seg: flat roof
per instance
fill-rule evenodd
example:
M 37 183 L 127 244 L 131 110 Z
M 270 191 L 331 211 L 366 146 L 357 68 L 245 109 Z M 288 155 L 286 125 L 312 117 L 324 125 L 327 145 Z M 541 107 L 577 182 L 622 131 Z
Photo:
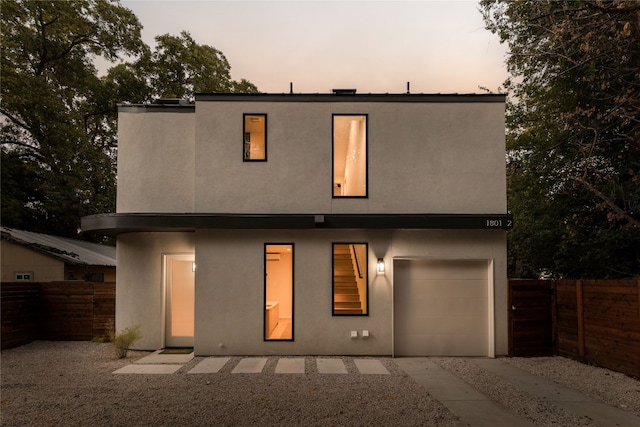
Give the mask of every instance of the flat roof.
M 445 94 L 399 93 L 395 94 L 387 93 L 364 93 L 360 94 L 347 91 L 339 91 L 332 93 L 237 93 L 199 92 L 195 94 L 195 101 L 234 102 L 352 102 L 423 103 L 504 103 L 506 99 L 506 94 Z M 160 99 L 152 103 L 142 104 L 118 103 L 118 111 L 135 112 L 176 112 L 189 113 L 195 111 L 196 105 L 185 100 L 169 99 Z
M 204 101 L 273 102 L 412 102 L 427 103 L 431 102 L 458 103 L 476 102 L 485 103 L 503 103 L 506 99 L 506 94 L 445 94 L 399 93 L 395 94 L 387 93 L 350 93 L 346 92 L 309 94 L 301 93 L 284 93 L 280 94 L 258 93 L 229 93 L 207 92 L 199 92 L 195 94 L 195 101 Z

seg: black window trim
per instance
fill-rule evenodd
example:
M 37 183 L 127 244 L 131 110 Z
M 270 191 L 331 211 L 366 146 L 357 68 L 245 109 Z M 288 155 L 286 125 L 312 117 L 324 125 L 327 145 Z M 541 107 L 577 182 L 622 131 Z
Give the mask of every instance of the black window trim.
M 331 280 L 332 284 L 331 289 L 331 307 L 332 317 L 368 317 L 370 314 L 369 287 L 370 283 L 369 266 L 369 242 L 355 241 L 337 241 L 331 243 Z M 364 264 L 363 270 L 366 276 L 366 295 L 365 299 L 366 303 L 366 313 L 358 314 L 339 314 L 335 313 L 335 278 L 334 274 L 335 268 L 334 253 L 336 245 L 366 245 L 366 258 Z
M 263 320 L 262 324 L 263 342 L 291 342 L 295 341 L 295 244 L 292 242 L 265 242 L 263 248 L 263 296 L 262 313 Z M 267 247 L 272 245 L 291 246 L 292 265 L 291 270 L 292 277 L 291 294 L 292 313 L 291 316 L 291 339 L 269 339 L 266 335 L 266 324 L 267 282 Z
M 332 150 L 331 154 L 331 191 L 332 199 L 368 199 L 369 195 L 369 118 L 369 113 L 332 113 L 331 122 L 331 146 Z M 365 172 L 366 194 L 362 196 L 336 196 L 334 192 L 334 154 L 335 156 L 334 149 L 335 144 L 334 137 L 334 125 L 336 116 L 365 116 L 366 148 L 365 159 L 366 165 Z
M 243 162 L 266 162 L 268 154 L 267 147 L 268 134 L 267 127 L 267 122 L 268 120 L 267 113 L 243 113 L 242 125 L 243 129 L 242 134 L 242 156 Z M 246 124 L 246 120 L 247 116 L 260 116 L 264 117 L 264 159 L 247 159 L 245 156 L 245 146 Z

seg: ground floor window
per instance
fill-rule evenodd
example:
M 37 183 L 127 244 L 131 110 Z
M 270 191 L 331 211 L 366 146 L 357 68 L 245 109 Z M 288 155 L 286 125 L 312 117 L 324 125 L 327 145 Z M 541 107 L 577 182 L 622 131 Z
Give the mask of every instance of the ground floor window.
M 368 247 L 367 243 L 333 243 L 333 315 L 368 315 L 368 280 L 367 276 L 368 270 Z
M 264 340 L 293 340 L 293 324 L 294 312 L 293 301 L 294 289 L 293 285 L 294 271 L 294 247 L 292 243 L 283 244 L 267 243 L 265 247 L 264 261 L 265 267 L 265 301 L 264 324 Z

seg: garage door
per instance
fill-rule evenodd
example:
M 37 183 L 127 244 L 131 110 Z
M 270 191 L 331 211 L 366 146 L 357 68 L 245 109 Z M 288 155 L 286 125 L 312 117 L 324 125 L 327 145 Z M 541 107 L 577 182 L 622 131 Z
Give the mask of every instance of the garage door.
M 447 260 L 394 260 L 394 355 L 399 356 L 489 356 L 489 304 L 488 295 L 489 261 Z

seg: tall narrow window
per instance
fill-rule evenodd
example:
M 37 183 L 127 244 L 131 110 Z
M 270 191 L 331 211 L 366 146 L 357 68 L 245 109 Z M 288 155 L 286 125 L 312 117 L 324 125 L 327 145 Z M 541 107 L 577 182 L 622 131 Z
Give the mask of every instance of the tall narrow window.
M 367 277 L 368 267 L 368 245 L 365 243 L 333 243 L 333 315 L 368 315 L 368 281 Z
M 333 197 L 367 197 L 367 115 L 333 115 Z
M 264 324 L 264 340 L 293 340 L 293 316 L 294 312 L 293 301 L 294 290 L 293 285 L 293 273 L 294 257 L 293 244 L 265 244 L 265 301 Z
M 243 161 L 267 161 L 267 114 L 243 114 Z

